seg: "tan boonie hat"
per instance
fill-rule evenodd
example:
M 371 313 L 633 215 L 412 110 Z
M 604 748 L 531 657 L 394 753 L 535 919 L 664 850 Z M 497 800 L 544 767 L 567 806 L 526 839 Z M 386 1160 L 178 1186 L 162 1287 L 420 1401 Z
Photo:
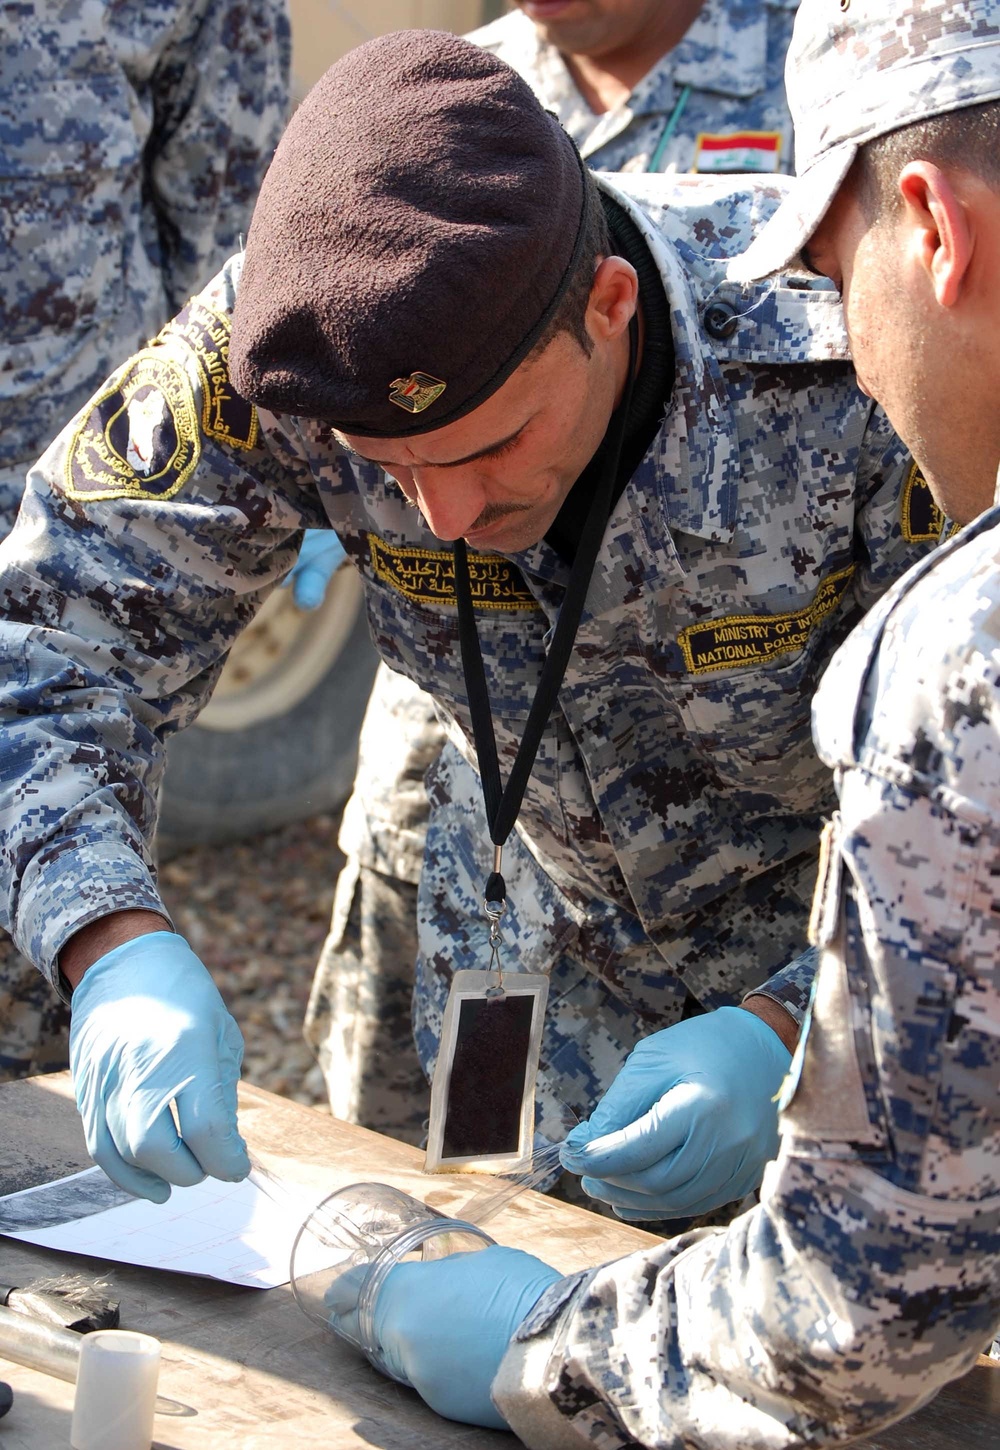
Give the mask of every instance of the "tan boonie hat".
M 861 145 L 876 137 L 930 117 L 1000 97 L 1000 0 L 801 0 L 785 68 L 786 89 L 795 132 L 797 176 L 785 200 L 748 250 L 729 264 L 728 276 L 736 282 L 748 282 L 784 269 L 795 260 L 829 208 Z

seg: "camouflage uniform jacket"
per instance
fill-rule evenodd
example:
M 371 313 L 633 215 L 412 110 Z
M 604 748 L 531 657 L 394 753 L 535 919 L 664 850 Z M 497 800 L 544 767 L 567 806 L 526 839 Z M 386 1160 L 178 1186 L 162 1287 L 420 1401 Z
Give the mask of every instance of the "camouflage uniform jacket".
M 556 114 L 592 169 L 618 171 L 793 172 L 792 127 L 784 90 L 784 64 L 798 0 L 708 0 L 678 45 L 653 67 L 625 100 L 603 115 L 595 115 L 582 96 L 557 48 L 543 40 L 534 24 L 519 10 L 469 34 L 468 38 L 497 55 L 521 74 L 546 108 Z
M 827 830 L 826 867 L 815 899 L 813 936 L 823 950 L 809 1021 L 783 1092 L 781 1153 L 766 1171 L 760 1205 L 725 1229 L 689 1234 L 553 1285 L 519 1329 L 493 1386 L 497 1404 L 532 1448 L 657 1446 L 667 1450 L 780 1450 L 867 1434 L 916 1409 L 973 1364 L 1000 1320 L 1000 925 L 996 887 L 1000 866 L 1000 509 L 995 507 L 903 578 L 839 651 L 815 698 L 814 730 L 819 753 L 836 774 L 840 808 Z
M 740 251 L 783 188 L 770 182 L 645 178 L 616 191 L 645 234 L 670 298 L 677 366 L 672 403 L 661 429 L 609 519 L 573 654 L 526 793 L 519 829 L 524 852 L 578 917 L 548 922 L 543 954 L 593 909 L 605 941 L 646 942 L 649 964 L 612 985 L 651 1020 L 679 930 L 691 944 L 685 983 L 708 1007 L 760 982 L 803 936 L 799 917 L 780 933 L 758 902 L 809 871 L 831 783 L 809 740 L 808 701 L 836 641 L 916 555 L 900 510 L 910 461 L 881 413 L 855 388 L 836 293 L 809 285 L 734 292 L 720 280 L 727 255 Z M 458 645 L 451 555 L 379 469 L 346 458 L 326 424 L 258 414 L 231 393 L 225 362 L 237 260 L 101 392 L 32 470 L 19 524 L 0 552 L 3 899 L 9 901 L 15 937 L 54 982 L 61 943 L 85 923 L 126 906 L 162 910 L 148 856 L 163 735 L 196 715 L 235 636 L 293 561 L 302 528 L 332 523 L 363 576 L 375 642 L 390 663 L 436 695 L 467 758 L 474 754 Z M 565 586 L 567 567 L 544 541 L 514 558 L 473 555 L 474 592 L 502 763 L 509 770 Z M 470 831 L 451 842 L 454 875 L 490 858 L 486 841 Z M 735 944 L 721 905 L 747 908 L 745 935 Z
M 4 198 L 0 216 L 0 396 L 0 532 L 9 531 L 20 501 L 27 469 L 120 359 L 138 348 L 209 279 L 237 245 L 286 117 L 290 39 L 286 0 L 89 0 L 67 12 L 45 0 L 0 5 L 0 165 Z

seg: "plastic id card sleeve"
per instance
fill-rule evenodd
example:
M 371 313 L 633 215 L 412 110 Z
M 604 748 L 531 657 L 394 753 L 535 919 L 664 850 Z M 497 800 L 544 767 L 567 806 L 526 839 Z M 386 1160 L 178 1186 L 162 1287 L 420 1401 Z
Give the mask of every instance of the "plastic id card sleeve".
M 425 1166 L 427 1172 L 515 1173 L 531 1167 L 534 1132 L 534 1097 L 548 984 L 546 975 L 506 972 L 499 979 L 496 971 L 466 970 L 455 972 L 444 1016 L 441 1045 L 432 1083 L 429 1136 Z

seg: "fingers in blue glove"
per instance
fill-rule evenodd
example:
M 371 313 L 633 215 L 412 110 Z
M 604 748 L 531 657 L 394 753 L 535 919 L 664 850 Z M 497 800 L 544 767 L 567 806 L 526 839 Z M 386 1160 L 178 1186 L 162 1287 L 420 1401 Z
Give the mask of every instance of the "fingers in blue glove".
M 585 1190 L 630 1218 L 665 1218 L 702 1213 L 742 1197 L 759 1185 L 765 1164 L 777 1151 L 777 1110 L 773 1100 L 790 1062 L 790 1054 L 770 1026 L 742 1008 L 723 1008 L 652 1035 L 637 1046 L 588 1121 L 569 1133 L 560 1157 L 565 1167 L 582 1175 Z
M 381 1353 L 394 1374 L 414 1387 L 429 1406 L 446 1418 L 496 1429 L 509 1428 L 490 1399 L 490 1388 L 513 1334 L 544 1291 L 562 1276 L 532 1255 L 497 1245 L 432 1261 L 399 1264 L 388 1273 L 374 1311 L 374 1326 Z
M 73 994 L 70 1053 L 75 1088 L 90 1153 L 109 1176 L 128 1191 L 161 1203 L 169 1197 L 170 1183 L 188 1187 L 208 1175 L 239 1182 L 250 1170 L 249 1158 L 236 1126 L 236 1090 L 242 1057 L 242 1038 L 208 973 L 183 939 L 168 931 L 148 934 L 111 951 L 90 967 Z
M 330 580 L 347 558 L 346 552 L 336 533 L 332 529 L 307 530 L 297 561 L 283 585 L 292 587 L 294 604 L 300 609 L 308 611 L 315 610 L 323 603 Z
M 337 1275 L 324 1294 L 324 1305 L 329 1314 L 330 1325 L 334 1332 L 359 1347 L 363 1347 L 359 1324 L 358 1303 L 364 1281 L 371 1268 L 370 1262 L 366 1257 L 363 1262 L 353 1265 Z

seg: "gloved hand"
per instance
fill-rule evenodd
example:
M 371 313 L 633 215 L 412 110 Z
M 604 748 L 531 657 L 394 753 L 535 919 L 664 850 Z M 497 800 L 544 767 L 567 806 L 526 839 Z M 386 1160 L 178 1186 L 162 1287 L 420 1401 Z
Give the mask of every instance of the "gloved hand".
M 170 1183 L 189 1187 L 209 1175 L 232 1182 L 246 1177 L 251 1165 L 237 1127 L 237 1088 L 243 1052 L 242 1037 L 208 972 L 183 938 L 166 930 L 143 935 L 108 952 L 90 966 L 73 992 L 69 1060 L 89 1154 L 117 1184 L 131 1193 L 162 1203 L 170 1196 Z M 179 1133 L 170 1110 L 171 1100 L 176 1105 Z
M 386 1362 L 402 1382 L 412 1385 L 433 1410 L 449 1419 L 496 1429 L 509 1428 L 490 1399 L 490 1389 L 513 1334 L 544 1291 L 562 1275 L 532 1255 L 507 1247 L 489 1246 L 481 1250 L 424 1262 L 404 1262 L 391 1269 L 379 1294 L 374 1314 L 374 1331 Z
M 702 1214 L 740 1198 L 759 1186 L 766 1164 L 778 1153 L 776 1097 L 792 1057 L 774 1030 L 747 1009 L 724 1006 L 652 1034 L 637 1045 L 589 1119 L 569 1132 L 560 1155 L 564 1167 L 582 1176 L 582 1187 L 593 1197 L 612 1206 L 619 1218 L 637 1221 Z
M 348 556 L 337 535 L 332 529 L 307 530 L 296 563 L 281 587 L 292 587 L 294 604 L 301 610 L 315 610 L 322 604 L 330 580 Z

